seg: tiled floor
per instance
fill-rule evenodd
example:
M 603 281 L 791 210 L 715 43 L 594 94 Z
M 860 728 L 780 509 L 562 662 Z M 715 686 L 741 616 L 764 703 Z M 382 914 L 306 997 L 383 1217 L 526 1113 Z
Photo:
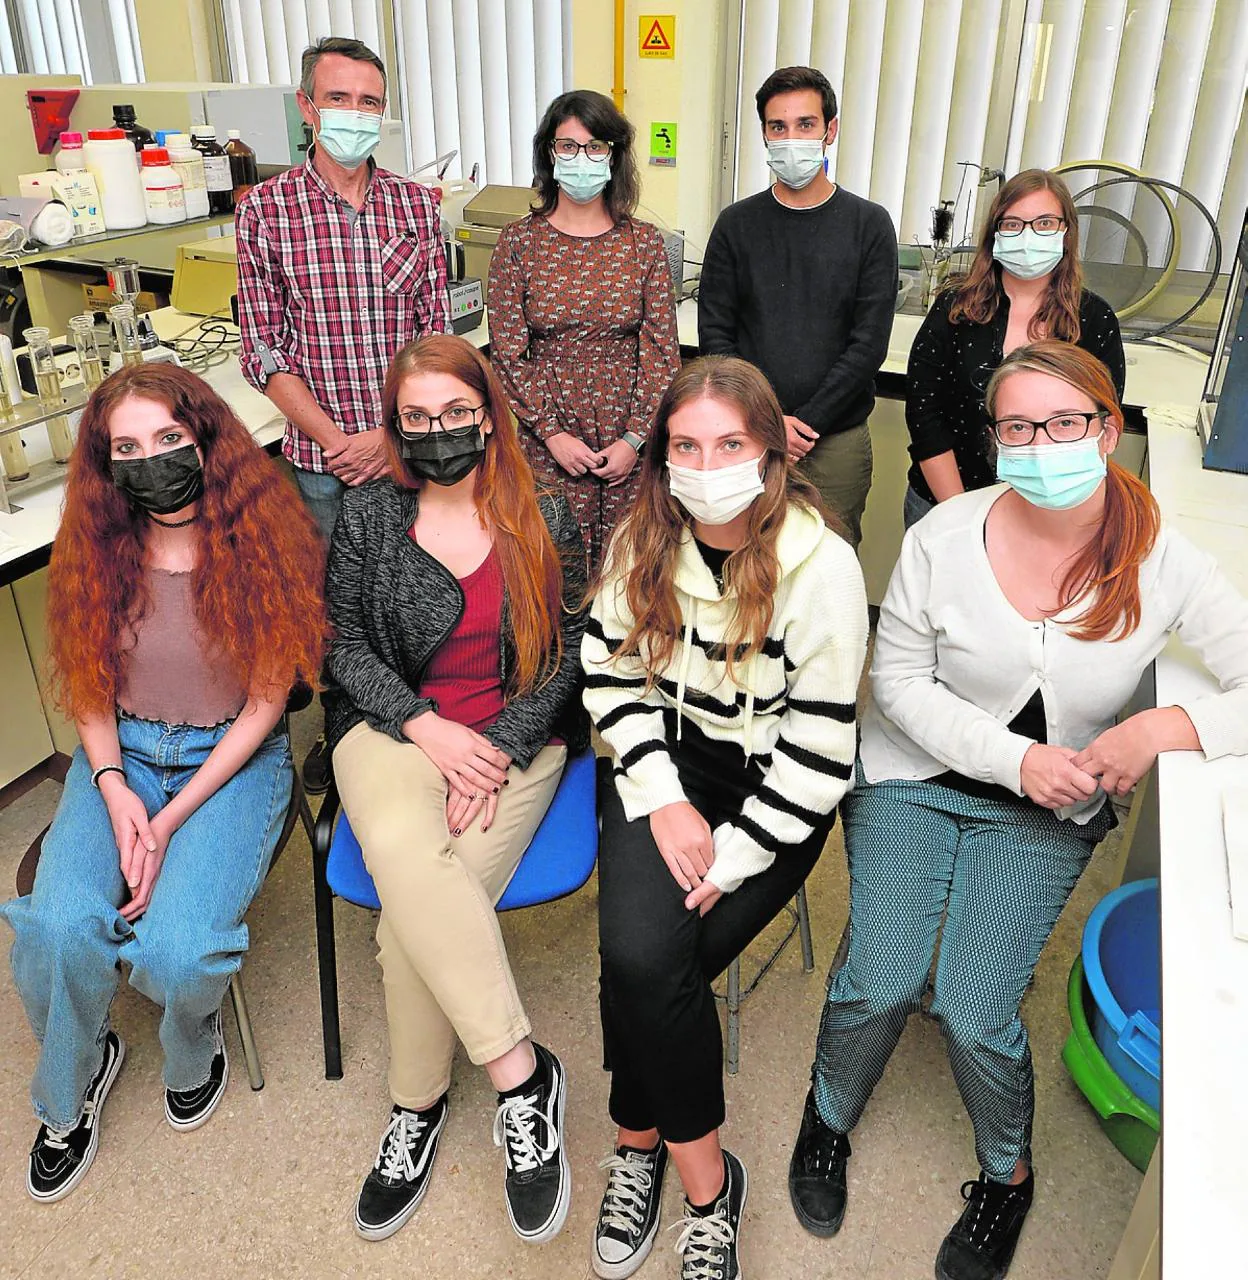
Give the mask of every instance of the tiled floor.
M 564 1233 L 548 1246 L 527 1249 L 511 1237 L 501 1199 L 501 1155 L 491 1145 L 492 1097 L 483 1074 L 461 1059 L 434 1183 L 417 1217 L 387 1243 L 366 1244 L 351 1230 L 350 1208 L 389 1109 L 384 1084 L 386 1041 L 370 914 L 339 905 L 338 930 L 345 1078 L 335 1083 L 323 1079 L 308 844 L 298 833 L 251 911 L 252 950 L 243 972 L 268 1083 L 260 1094 L 249 1091 L 231 1015 L 225 1017 L 234 1070 L 226 1099 L 209 1125 L 191 1134 L 177 1134 L 163 1121 L 155 1009 L 124 986 L 114 1008 L 115 1023 L 130 1045 L 127 1061 L 106 1108 L 98 1158 L 83 1185 L 60 1205 L 36 1206 L 23 1190 L 25 1155 L 35 1129 L 26 1095 L 35 1049 L 7 965 L 0 968 L 0 1021 L 7 1045 L 0 1059 L 0 1280 L 12 1277 L 159 1277 L 163 1280 L 240 1280 L 244 1277 L 577 1278 L 588 1275 L 588 1247 L 603 1179 L 596 1166 L 611 1141 L 596 1014 L 595 882 L 567 901 L 503 917 L 510 953 L 538 1035 L 561 1053 L 571 1074 L 567 1135 L 574 1179 L 572 1208 Z M 848 1217 L 835 1241 L 818 1241 L 796 1226 L 784 1180 L 802 1100 L 826 970 L 845 918 L 845 882 L 839 829 L 809 883 L 818 971 L 805 976 L 793 947 L 743 1010 L 741 1072 L 729 1080 L 726 1142 L 745 1160 L 751 1178 L 741 1258 L 750 1280 L 906 1280 L 929 1277 L 938 1245 L 959 1211 L 958 1185 L 976 1172 L 971 1137 L 934 1023 L 914 1018 L 853 1140 Z M 1087 1280 L 1106 1275 L 1140 1178 L 1107 1141 L 1059 1061 L 1066 1030 L 1065 983 L 1084 917 L 1113 880 L 1119 847 L 1113 837 L 1101 848 L 1059 925 L 1026 1004 L 1037 1078 L 1037 1196 L 1010 1280 Z M 19 856 L 55 810 L 59 787 L 45 782 L 0 813 L 0 891 L 10 892 Z M 666 1232 L 640 1274 L 643 1280 L 679 1275 Z M 679 1195 L 674 1177 L 665 1194 L 665 1222 L 674 1221 Z M 296 735 L 307 742 L 307 716 Z

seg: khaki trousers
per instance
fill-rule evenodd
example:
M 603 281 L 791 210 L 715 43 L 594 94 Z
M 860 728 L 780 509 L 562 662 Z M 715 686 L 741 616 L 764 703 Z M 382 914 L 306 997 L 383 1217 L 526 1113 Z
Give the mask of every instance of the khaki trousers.
M 543 748 L 526 771 L 512 766 L 490 830 L 481 832 L 479 816 L 460 837 L 451 838 L 446 821 L 447 783 L 422 749 L 359 724 L 346 734 L 334 752 L 333 767 L 341 797 L 382 903 L 377 939 L 384 984 L 390 1045 L 389 1086 L 394 1103 L 416 1111 L 429 1107 L 447 1090 L 457 1036 L 476 1065 L 492 1061 L 523 1041 L 531 1027 L 517 992 L 494 909 L 546 811 L 558 785 L 566 755 L 565 746 Z
M 861 523 L 872 481 L 873 457 L 869 427 L 865 423 L 821 438 L 799 464 L 799 468 L 817 488 L 829 510 L 841 520 L 847 529 L 848 541 L 856 550 L 861 540 Z

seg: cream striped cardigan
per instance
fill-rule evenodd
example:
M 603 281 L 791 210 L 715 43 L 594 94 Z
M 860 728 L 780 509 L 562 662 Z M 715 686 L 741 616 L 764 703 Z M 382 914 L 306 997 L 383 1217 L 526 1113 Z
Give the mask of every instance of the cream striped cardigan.
M 733 617 L 734 598 L 721 595 L 688 530 L 679 552 L 674 584 L 682 612 L 683 638 L 671 665 L 645 693 L 645 670 L 638 657 L 614 656 L 631 625 L 620 578 L 610 574 L 594 601 L 581 649 L 586 676 L 585 707 L 612 753 L 617 790 L 631 821 L 685 798 L 665 732 L 664 709 L 674 708 L 678 721 L 687 716 L 711 739 L 739 744 L 766 769 L 764 779 L 735 822 L 722 824 L 714 833 L 714 862 L 708 878 L 726 893 L 769 866 L 786 847 L 799 844 L 833 810 L 850 782 L 855 752 L 855 698 L 865 654 L 868 625 L 864 581 L 853 550 L 806 507 L 792 505 L 776 544 L 782 569 L 766 645 L 731 682 L 720 654 Z

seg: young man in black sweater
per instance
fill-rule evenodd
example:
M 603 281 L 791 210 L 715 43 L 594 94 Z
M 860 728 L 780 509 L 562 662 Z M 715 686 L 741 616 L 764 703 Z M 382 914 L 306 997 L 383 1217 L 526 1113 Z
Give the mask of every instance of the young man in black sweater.
M 897 235 L 886 209 L 831 183 L 824 170 L 824 155 L 838 129 L 836 96 L 826 78 L 812 67 L 788 67 L 771 74 L 755 95 L 775 185 L 726 208 L 716 221 L 706 251 L 699 292 L 699 340 L 701 352 L 739 355 L 759 367 L 771 381 L 786 415 L 790 451 L 844 524 L 855 548 L 861 539 L 861 520 L 871 482 L 872 456 L 867 420 L 874 405 L 874 379 L 887 353 L 897 286 Z

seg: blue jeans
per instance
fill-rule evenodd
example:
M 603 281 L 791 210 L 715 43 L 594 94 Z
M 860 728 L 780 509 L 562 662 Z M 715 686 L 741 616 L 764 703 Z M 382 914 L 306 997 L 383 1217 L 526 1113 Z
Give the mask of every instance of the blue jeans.
M 292 467 L 295 481 L 305 504 L 315 520 L 327 545 L 331 540 L 346 487 L 345 483 L 330 473 L 320 473 Z
M 934 508 L 934 503 L 922 497 L 913 487 L 908 484 L 903 505 L 903 527 L 907 530 Z
M 53 824 L 45 838 L 32 893 L 0 906 L 15 935 L 11 956 L 14 979 L 41 1050 L 30 1090 L 36 1114 L 54 1128 L 70 1127 L 79 1119 L 87 1090 L 100 1065 L 110 1006 L 118 984 L 120 960 L 131 965 L 130 984 L 163 1008 L 159 1034 L 165 1056 L 164 1084 L 172 1090 L 193 1090 L 208 1079 L 213 1051 L 212 1019 L 248 946 L 248 930 L 242 919 L 266 874 L 290 801 L 292 773 L 288 735 L 276 729 L 232 779 L 194 811 L 172 837 L 146 912 L 131 926 L 117 910 L 129 898 L 106 805 L 90 780 L 91 768 L 81 747 L 76 749 Z M 181 790 L 229 728 L 229 722 L 210 728 L 177 726 L 123 716 L 118 729 L 126 780 L 152 816 Z

